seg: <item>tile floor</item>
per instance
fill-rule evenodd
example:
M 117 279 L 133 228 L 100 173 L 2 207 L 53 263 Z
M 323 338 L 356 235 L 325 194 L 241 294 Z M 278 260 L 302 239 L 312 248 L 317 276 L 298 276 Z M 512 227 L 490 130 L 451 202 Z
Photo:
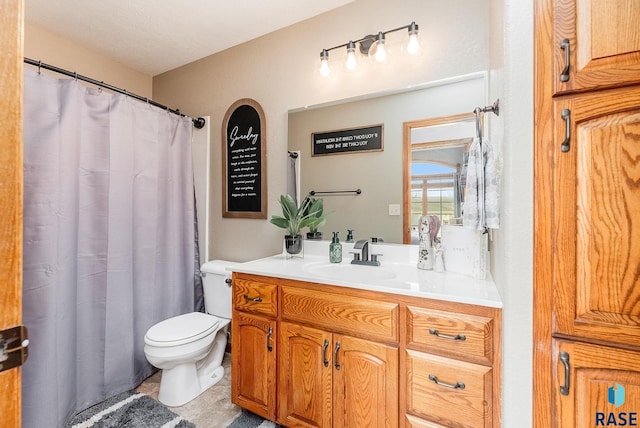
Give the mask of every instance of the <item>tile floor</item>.
M 241 409 L 237 406 L 231 403 L 231 375 L 230 371 L 231 357 L 229 353 L 224 356 L 223 365 L 225 368 L 225 373 L 223 379 L 218 383 L 190 402 L 180 407 L 170 407 L 171 410 L 188 420 L 196 425 L 196 428 L 225 428 L 241 413 Z M 157 399 L 161 376 L 161 372 L 159 371 L 147 379 L 137 388 L 137 391 L 149 395 L 155 399 Z

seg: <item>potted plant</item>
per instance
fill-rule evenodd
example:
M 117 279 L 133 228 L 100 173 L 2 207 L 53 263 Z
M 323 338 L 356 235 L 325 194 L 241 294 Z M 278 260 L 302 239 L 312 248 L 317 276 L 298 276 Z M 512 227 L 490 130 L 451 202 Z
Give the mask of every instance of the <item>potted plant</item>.
M 323 213 L 323 199 L 316 199 L 307 197 L 311 202 L 308 208 L 308 212 L 315 213 L 312 217 L 313 221 L 308 225 L 309 229 L 309 232 L 307 232 L 307 239 L 314 240 L 322 240 L 322 233 L 317 229 L 325 224 L 329 213 Z
M 291 195 L 281 195 L 280 200 L 283 215 L 279 216 L 273 215 L 270 222 L 275 225 L 282 228 L 287 229 L 287 235 L 285 235 L 285 248 L 288 254 L 299 254 L 302 250 L 302 239 L 301 230 L 316 221 L 317 206 L 314 210 L 310 209 L 312 202 L 309 198 L 305 198 L 299 207 Z

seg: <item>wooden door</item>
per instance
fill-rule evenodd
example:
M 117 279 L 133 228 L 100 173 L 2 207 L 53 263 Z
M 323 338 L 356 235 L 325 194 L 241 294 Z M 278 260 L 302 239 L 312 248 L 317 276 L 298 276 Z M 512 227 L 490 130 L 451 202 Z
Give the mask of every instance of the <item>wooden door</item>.
M 576 342 L 554 341 L 554 377 L 553 402 L 554 408 L 551 412 L 555 419 L 552 426 L 563 427 L 590 428 L 596 426 L 638 426 L 640 416 L 637 412 L 640 408 L 640 353 L 630 351 Z
M 254 413 L 271 420 L 276 420 L 276 321 L 256 316 L 234 311 L 232 325 L 232 402 Z
M 553 44 L 555 93 L 562 93 L 627 85 L 640 82 L 640 3 L 636 0 L 554 0 Z
M 339 347 L 334 357 L 333 387 L 334 427 L 339 428 L 385 428 L 397 427 L 399 423 L 398 398 L 398 348 L 348 336 L 340 335 L 334 335 L 334 348 Z
M 332 334 L 322 330 L 285 322 L 281 322 L 279 336 L 279 385 L 278 422 L 289 427 L 332 427 L 332 377 L 333 363 L 332 352 L 333 348 L 332 339 Z
M 0 331 L 22 323 L 22 164 L 22 130 L 23 122 L 22 118 L 23 22 L 23 0 L 0 0 L 0 53 L 0 109 L 1 115 L 0 136 L 0 223 Z M 21 423 L 21 401 L 20 368 L 0 372 L 0 425 L 4 427 L 19 427 Z
M 556 138 L 554 188 L 554 211 L 555 249 L 553 255 L 554 276 L 553 287 L 554 334 L 562 334 L 603 341 L 640 346 L 640 87 L 632 87 L 556 99 L 554 106 Z M 568 151 L 562 153 L 559 142 L 566 138 L 567 122 L 570 135 Z M 562 119 L 563 112 L 569 112 L 567 121 Z

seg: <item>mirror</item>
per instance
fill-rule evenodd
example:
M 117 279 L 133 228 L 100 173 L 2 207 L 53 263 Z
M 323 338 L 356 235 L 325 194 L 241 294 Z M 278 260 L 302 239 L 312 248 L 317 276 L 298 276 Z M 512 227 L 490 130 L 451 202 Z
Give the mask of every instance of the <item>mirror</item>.
M 422 215 L 435 215 L 439 217 L 442 224 L 461 224 L 467 161 L 469 148 L 474 139 L 476 123 L 474 113 L 465 113 L 456 115 L 405 122 L 403 136 L 403 243 L 419 244 L 418 223 Z
M 486 71 L 428 83 L 407 89 L 290 110 L 288 117 L 288 150 L 299 154 L 296 161 L 298 169 L 298 194 L 302 199 L 312 191 L 337 193 L 317 193 L 316 197 L 323 198 L 325 211 L 332 212 L 324 226 L 320 228 L 324 239 L 330 239 L 332 231 L 339 231 L 341 241 L 346 238 L 347 229 L 354 229 L 354 240 L 376 237 L 382 238 L 386 243 L 404 243 L 405 239 L 404 217 L 408 211 L 404 206 L 404 164 L 403 135 L 405 122 L 414 122 L 426 119 L 472 113 L 475 107 L 486 105 L 487 82 Z M 313 134 L 350 130 L 382 125 L 382 150 L 367 150 L 321 154 L 313 153 Z M 437 137 L 442 141 L 453 139 L 449 137 Z M 361 189 L 361 194 L 354 193 L 355 189 Z M 432 142 L 424 139 L 425 144 Z

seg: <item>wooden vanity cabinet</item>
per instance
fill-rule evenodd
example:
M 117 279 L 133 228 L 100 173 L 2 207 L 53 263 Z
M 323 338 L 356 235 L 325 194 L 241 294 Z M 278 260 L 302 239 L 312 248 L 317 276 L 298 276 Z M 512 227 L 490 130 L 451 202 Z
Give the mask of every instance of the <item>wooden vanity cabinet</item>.
M 312 283 L 234 273 L 233 278 L 234 303 L 232 365 L 233 402 L 262 416 L 288 427 L 360 427 L 365 428 L 422 427 L 500 427 L 500 331 L 501 313 L 499 309 L 439 301 Z M 451 388 L 445 384 L 451 381 L 465 383 L 464 388 Z M 249 385 L 252 375 L 260 385 Z M 257 367 L 262 370 L 260 375 L 253 375 Z M 263 379 L 262 373 L 269 373 L 269 379 Z M 275 361 L 277 373 L 271 368 Z M 277 303 L 271 306 L 273 295 Z M 429 375 L 437 376 L 437 383 Z

